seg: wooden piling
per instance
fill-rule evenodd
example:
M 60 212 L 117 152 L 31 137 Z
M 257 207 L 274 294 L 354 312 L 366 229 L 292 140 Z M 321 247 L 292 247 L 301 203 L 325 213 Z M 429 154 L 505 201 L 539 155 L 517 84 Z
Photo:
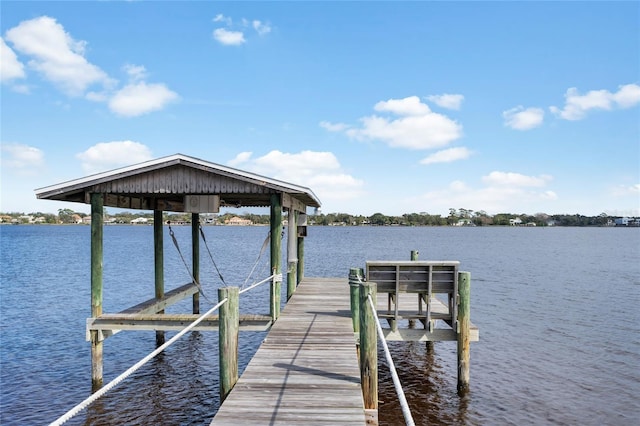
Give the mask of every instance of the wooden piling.
M 361 282 L 359 288 L 360 310 L 360 364 L 361 382 L 365 409 L 378 409 L 378 381 L 377 346 L 377 337 L 376 318 L 374 310 L 368 301 L 368 295 L 372 296 L 374 308 L 376 305 L 376 283 L 368 282 Z
M 200 245 L 199 243 L 200 239 L 199 230 L 200 232 L 199 223 L 199 213 L 192 213 L 192 226 L 191 230 L 192 238 L 192 264 L 193 278 L 200 284 Z M 193 294 L 192 299 L 192 314 L 199 314 L 200 312 L 199 299 L 200 293 L 198 292 Z
M 282 272 L 281 265 L 281 243 L 282 221 L 282 202 L 279 194 L 272 194 L 270 208 L 270 262 L 272 273 L 279 274 Z M 270 315 L 274 321 L 279 317 L 280 311 L 281 287 L 281 281 L 275 280 L 274 286 L 272 285 L 270 293 Z
M 419 252 L 416 250 L 412 250 L 410 254 L 410 260 L 413 261 L 417 261 Z M 408 322 L 409 328 L 415 328 L 416 323 L 416 319 L 409 319 Z M 418 298 L 419 308 L 421 308 L 422 296 L 418 294 Z M 429 344 L 429 342 L 426 343 Z
M 287 276 L 287 301 L 290 299 L 295 291 L 297 283 L 297 265 L 298 261 L 297 252 L 297 212 L 291 207 L 288 214 L 287 252 L 288 267 Z
M 163 233 L 163 212 L 160 210 L 154 210 L 154 256 L 155 290 L 155 299 L 161 299 L 164 295 L 164 265 L 163 242 L 164 238 Z M 164 331 L 158 330 L 156 333 L 156 346 L 162 346 L 165 342 L 165 335 Z M 164 309 L 156 313 L 164 313 Z
M 224 400 L 235 385 L 238 379 L 238 343 L 239 321 L 239 287 L 225 287 L 218 289 L 218 299 L 221 301 L 226 298 L 227 302 L 220 307 L 219 314 L 219 358 L 220 392 L 221 402 Z
M 304 276 L 304 237 L 298 235 L 297 242 L 297 252 L 298 256 L 297 271 L 297 285 L 303 280 Z
M 458 373 L 458 377 L 457 390 L 459 395 L 463 395 L 467 393 L 469 389 L 470 363 L 470 272 L 458 272 L 458 292 L 459 296 L 458 315 L 457 320 L 458 324 L 457 345 Z
M 364 273 L 362 268 L 350 268 L 349 275 L 350 297 L 350 308 L 354 333 L 359 333 L 360 327 L 360 283 L 364 278 Z
M 103 194 L 99 193 L 91 193 L 90 197 L 91 205 L 91 315 L 94 319 L 102 314 L 103 290 L 103 202 L 104 204 Z M 90 335 L 91 343 L 91 351 L 92 391 L 94 392 L 103 386 L 103 342 L 101 336 L 98 331 L 91 331 Z

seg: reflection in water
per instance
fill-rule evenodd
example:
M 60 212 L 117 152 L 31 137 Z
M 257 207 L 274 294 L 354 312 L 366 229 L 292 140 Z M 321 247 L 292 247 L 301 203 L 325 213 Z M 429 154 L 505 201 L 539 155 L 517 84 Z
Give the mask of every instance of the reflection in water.
M 471 425 L 467 414 L 470 394 L 461 398 L 456 395 L 456 355 L 455 342 L 443 342 L 430 345 L 424 342 L 387 342 L 407 399 L 412 415 L 416 425 Z M 404 420 L 389 370 L 386 364 L 382 348 L 380 344 L 378 349 L 379 369 L 379 425 L 405 425 Z
M 131 377 L 88 408 L 84 425 L 143 424 L 166 425 L 175 425 L 202 424 L 203 420 L 213 418 L 215 408 L 219 405 L 217 363 L 212 363 L 206 357 L 217 357 L 217 333 L 203 333 L 195 331 L 189 334 L 151 360 Z

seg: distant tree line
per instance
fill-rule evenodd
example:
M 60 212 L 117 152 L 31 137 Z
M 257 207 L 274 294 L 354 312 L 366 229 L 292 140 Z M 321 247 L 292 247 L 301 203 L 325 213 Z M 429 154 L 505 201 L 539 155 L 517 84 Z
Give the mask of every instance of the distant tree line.
M 476 211 L 463 208 L 456 209 L 450 208 L 448 216 L 428 214 L 424 212 L 404 214 L 400 216 L 393 216 L 376 213 L 370 216 L 335 213 L 309 215 L 307 221 L 309 225 L 328 226 L 508 226 L 512 225 L 523 226 L 604 226 L 611 225 L 621 216 L 610 216 L 605 213 L 595 216 L 587 216 L 579 214 L 561 214 L 549 215 L 541 212 L 534 215 L 506 213 L 491 215 L 482 210 Z M 10 213 L 0 213 L 1 222 L 25 223 L 66 224 L 77 223 L 88 214 L 67 209 L 60 209 L 57 214 L 36 212 L 28 214 L 14 212 Z M 254 225 L 269 225 L 271 215 L 247 213 L 236 214 L 227 212 L 223 214 L 200 214 L 200 221 L 210 224 L 224 224 L 227 219 L 236 216 L 251 220 Z M 104 219 L 116 223 L 128 223 L 138 218 L 145 218 L 152 222 L 154 217 L 153 212 L 145 211 L 132 213 L 128 211 L 109 214 L 105 208 Z M 163 212 L 163 222 L 190 223 L 191 213 L 173 213 Z

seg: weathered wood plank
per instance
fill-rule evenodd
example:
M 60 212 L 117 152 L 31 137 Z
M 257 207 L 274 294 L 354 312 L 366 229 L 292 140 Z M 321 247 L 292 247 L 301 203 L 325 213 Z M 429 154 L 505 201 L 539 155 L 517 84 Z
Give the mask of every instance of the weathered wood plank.
M 273 326 L 267 337 L 210 424 L 215 425 L 280 425 L 330 424 L 335 425 L 364 425 L 366 421 L 360 384 L 360 377 L 349 303 L 349 287 L 346 279 L 309 279 L 305 277 Z

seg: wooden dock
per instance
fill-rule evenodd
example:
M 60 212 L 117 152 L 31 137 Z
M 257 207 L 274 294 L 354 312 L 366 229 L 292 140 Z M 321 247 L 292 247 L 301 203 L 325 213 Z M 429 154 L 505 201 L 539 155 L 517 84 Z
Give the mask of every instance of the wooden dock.
M 298 287 L 264 341 L 213 419 L 210 425 L 323 425 L 364 425 L 366 421 L 361 387 L 356 345 L 351 318 L 348 280 L 337 278 L 305 278 Z

